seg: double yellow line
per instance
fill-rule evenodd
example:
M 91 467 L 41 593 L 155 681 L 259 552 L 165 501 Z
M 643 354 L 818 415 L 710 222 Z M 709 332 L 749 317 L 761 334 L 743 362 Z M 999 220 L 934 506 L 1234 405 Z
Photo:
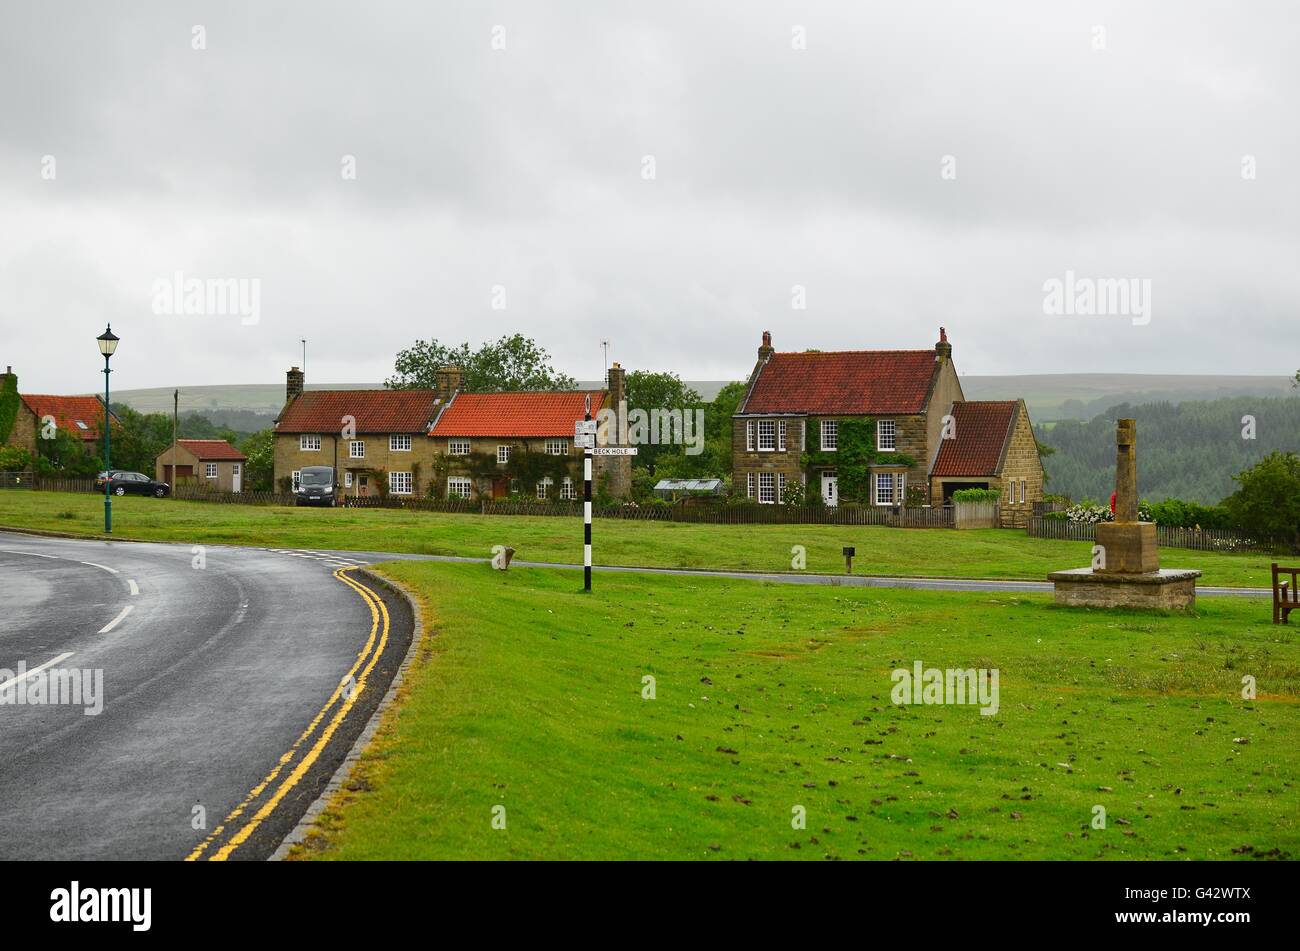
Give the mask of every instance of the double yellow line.
M 186 861 L 200 860 L 210 845 L 221 837 L 224 831 L 248 811 L 277 780 L 337 704 L 334 714 L 311 746 L 271 795 L 230 839 L 207 858 L 211 861 L 224 861 L 251 836 L 307 773 L 320 756 L 364 689 L 369 676 L 386 647 L 390 628 L 389 615 L 381 597 L 371 589 L 347 576 L 348 569 L 337 569 L 332 576 L 352 588 L 366 601 L 372 615 L 369 637 L 352 667 L 339 683 L 324 706 L 268 775 L 256 785 L 238 806 L 186 857 Z M 349 683 L 355 684 L 349 691 Z

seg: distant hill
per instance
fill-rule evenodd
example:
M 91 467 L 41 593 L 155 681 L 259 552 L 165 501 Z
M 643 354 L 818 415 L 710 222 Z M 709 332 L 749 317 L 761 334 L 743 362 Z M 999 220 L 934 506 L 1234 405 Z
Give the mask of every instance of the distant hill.
M 1138 480 L 1141 496 L 1154 501 L 1171 497 L 1208 504 L 1217 503 L 1236 489 L 1232 476 L 1255 464 L 1271 451 L 1300 451 L 1300 396 L 1268 397 L 1227 397 L 1215 400 L 1115 405 L 1087 422 L 1066 420 L 1036 427 L 1037 438 L 1056 451 L 1044 459 L 1049 492 L 1101 501 L 1107 500 L 1115 484 L 1115 418 L 1136 418 L 1138 434 Z M 1254 418 L 1254 438 L 1243 438 L 1243 418 Z
M 1067 419 L 1089 420 L 1117 404 L 1181 403 L 1239 396 L 1286 396 L 1294 393 L 1293 378 L 1282 376 L 1244 376 L 1176 374 L 1094 374 L 1090 373 L 999 376 L 961 376 L 963 388 L 968 400 L 1025 398 L 1032 419 L 1036 423 Z

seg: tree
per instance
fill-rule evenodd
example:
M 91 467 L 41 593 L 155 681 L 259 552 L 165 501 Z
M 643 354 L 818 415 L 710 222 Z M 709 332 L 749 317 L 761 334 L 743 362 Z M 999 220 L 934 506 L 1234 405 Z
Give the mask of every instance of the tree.
M 245 484 L 250 491 L 271 491 L 273 487 L 274 449 L 274 431 L 268 428 L 249 435 L 237 447 L 246 456 L 245 469 Z
M 1235 526 L 1241 531 L 1262 540 L 1285 543 L 1294 551 L 1300 551 L 1300 456 L 1293 452 L 1273 452 L 1257 464 L 1233 477 L 1240 487 L 1223 502 Z
M 459 367 L 463 374 L 462 386 L 470 392 L 494 392 L 518 390 L 541 390 L 552 391 L 577 389 L 577 383 L 573 378 L 556 370 L 551 364 L 549 353 L 530 338 L 515 334 L 482 344 L 476 351 L 467 342 L 451 348 L 434 339 L 416 341 L 411 347 L 400 350 L 395 360 L 394 373 L 384 383 L 390 389 L 431 389 L 435 387 L 437 371 L 451 365 Z
M 684 416 L 703 406 L 701 395 L 681 380 L 676 373 L 662 372 L 631 371 L 626 377 L 628 411 L 641 410 L 647 414 L 647 419 L 653 421 L 652 411 L 680 411 Z M 641 444 L 638 451 L 637 465 L 657 474 L 657 461 L 666 456 L 685 456 L 685 445 Z M 674 468 L 680 474 L 684 463 L 679 462 Z M 660 434 L 667 437 L 667 431 Z M 693 439 L 696 432 L 692 429 Z

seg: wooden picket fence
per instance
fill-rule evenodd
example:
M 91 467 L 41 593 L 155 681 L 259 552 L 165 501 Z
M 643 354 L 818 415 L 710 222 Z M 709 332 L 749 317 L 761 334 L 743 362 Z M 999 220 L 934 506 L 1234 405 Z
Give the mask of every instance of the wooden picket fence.
M 1269 552 L 1273 547 L 1229 530 L 1217 529 L 1197 529 L 1157 524 L 1157 541 L 1160 546 L 1206 551 L 1235 552 Z M 1096 524 L 1035 516 L 1029 519 L 1027 533 L 1030 537 L 1083 541 L 1095 541 Z

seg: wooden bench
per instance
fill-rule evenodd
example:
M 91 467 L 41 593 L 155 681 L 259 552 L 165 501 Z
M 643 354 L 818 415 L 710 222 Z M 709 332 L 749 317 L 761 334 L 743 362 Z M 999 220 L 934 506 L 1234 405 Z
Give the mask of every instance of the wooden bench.
M 1291 611 L 1300 608 L 1300 592 L 1297 579 L 1300 574 L 1300 567 L 1279 566 L 1276 562 L 1272 564 L 1273 623 L 1288 623 L 1288 617 Z M 1280 577 L 1285 574 L 1291 575 L 1288 581 Z

